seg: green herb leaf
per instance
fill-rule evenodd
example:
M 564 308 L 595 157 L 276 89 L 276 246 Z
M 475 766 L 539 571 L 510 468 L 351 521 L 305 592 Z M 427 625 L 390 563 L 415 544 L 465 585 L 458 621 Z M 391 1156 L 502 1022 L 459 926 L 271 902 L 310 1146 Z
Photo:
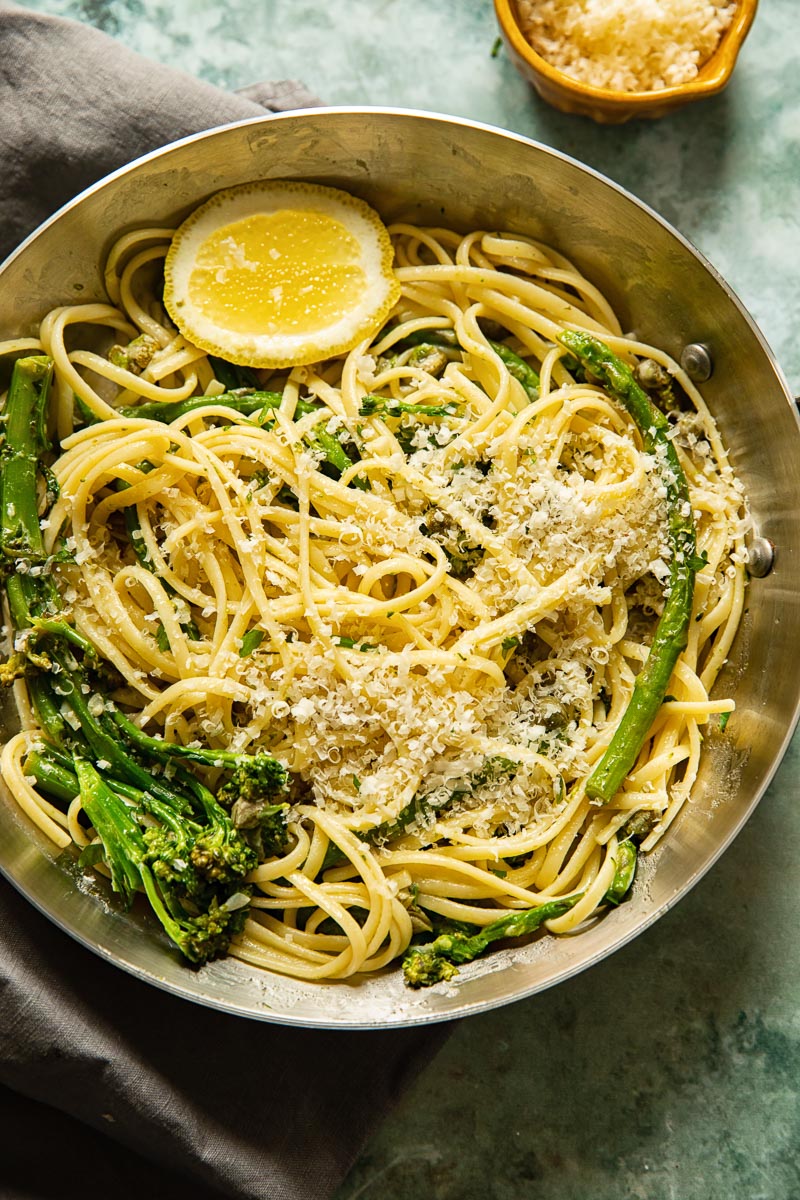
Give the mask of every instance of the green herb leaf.
M 243 658 L 247 657 L 263 642 L 266 633 L 260 629 L 250 629 L 243 635 L 239 651 L 239 657 Z

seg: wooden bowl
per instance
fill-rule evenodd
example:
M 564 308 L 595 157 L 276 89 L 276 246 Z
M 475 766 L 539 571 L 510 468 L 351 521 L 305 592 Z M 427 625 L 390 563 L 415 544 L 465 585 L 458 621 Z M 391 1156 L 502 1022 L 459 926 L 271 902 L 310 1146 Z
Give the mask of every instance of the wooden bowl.
M 733 19 L 714 52 L 693 80 L 684 84 L 657 90 L 629 92 L 591 86 L 574 79 L 549 63 L 534 50 L 523 33 L 519 23 L 516 0 L 494 0 L 496 16 L 508 51 L 516 67 L 545 101 L 560 111 L 590 117 L 601 124 L 619 124 L 634 118 L 659 118 L 689 102 L 714 95 L 723 90 L 729 81 L 741 47 L 755 17 L 758 0 L 739 0 Z

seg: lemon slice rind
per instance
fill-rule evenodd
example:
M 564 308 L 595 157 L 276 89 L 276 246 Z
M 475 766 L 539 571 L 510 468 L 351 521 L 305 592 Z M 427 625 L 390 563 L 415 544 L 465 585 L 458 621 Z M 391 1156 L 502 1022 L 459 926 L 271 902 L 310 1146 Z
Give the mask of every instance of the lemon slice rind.
M 202 350 L 238 364 L 254 367 L 275 368 L 304 365 L 347 352 L 378 329 L 383 324 L 400 296 L 400 287 L 392 269 L 394 253 L 390 237 L 378 214 L 367 203 L 337 188 L 296 181 L 262 181 L 221 190 L 193 212 L 176 231 L 165 260 L 164 302 L 168 313 L 184 337 Z M 191 280 L 204 244 L 222 229 L 253 217 L 285 212 L 320 215 L 340 223 L 359 248 L 353 269 L 363 272 L 363 284 L 356 302 L 346 305 L 339 316 L 320 329 L 272 332 L 233 330 L 212 319 L 191 299 Z

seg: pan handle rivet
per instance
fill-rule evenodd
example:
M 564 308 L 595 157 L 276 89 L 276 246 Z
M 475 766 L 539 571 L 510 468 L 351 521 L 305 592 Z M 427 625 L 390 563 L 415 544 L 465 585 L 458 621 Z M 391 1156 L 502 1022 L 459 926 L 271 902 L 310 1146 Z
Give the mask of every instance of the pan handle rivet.
M 764 537 L 754 537 L 747 548 L 748 557 L 747 568 L 750 575 L 757 578 L 762 578 L 769 574 L 773 566 L 775 557 L 775 546 L 770 540 Z
M 682 368 L 693 382 L 700 383 L 707 381 L 711 377 L 713 370 L 713 361 L 708 347 L 704 343 L 688 343 L 683 349 L 680 358 L 680 364 Z

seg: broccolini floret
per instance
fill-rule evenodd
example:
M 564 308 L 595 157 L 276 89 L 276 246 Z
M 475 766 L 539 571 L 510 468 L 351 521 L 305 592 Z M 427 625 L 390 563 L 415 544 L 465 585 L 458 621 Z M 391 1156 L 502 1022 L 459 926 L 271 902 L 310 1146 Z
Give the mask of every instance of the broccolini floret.
M 223 765 L 232 770 L 229 779 L 218 792 L 218 797 L 222 803 L 232 807 L 241 800 L 249 804 L 263 804 L 281 794 L 285 788 L 287 776 L 285 769 L 270 755 L 263 753 L 252 756 L 226 756 L 223 760 Z
M 44 739 L 26 759 L 25 769 L 42 791 L 68 802 L 77 794 L 98 838 L 115 890 L 127 905 L 142 891 L 167 934 L 192 962 L 199 963 L 224 951 L 232 935 L 241 927 L 250 897 L 243 879 L 257 862 L 257 854 L 238 829 L 232 816 L 198 777 L 178 763 L 165 770 L 174 753 L 167 743 L 142 733 L 103 693 L 104 662 L 90 642 L 72 627 L 50 570 L 40 524 L 38 481 L 47 474 L 43 456 L 49 450 L 44 419 L 53 364 L 44 356 L 17 360 L 8 393 L 0 479 L 0 559 L 16 650 L 0 673 L 3 682 L 24 674 Z M 244 756 L 207 748 L 190 749 L 186 759 L 230 773 L 224 799 L 234 805 L 241 796 L 266 807 L 285 786 L 286 771 L 269 755 Z
M 235 825 L 247 842 L 255 851 L 259 860 L 278 856 L 286 850 L 290 841 L 287 819 L 289 807 L 287 802 L 271 805 L 260 802 L 252 803 L 240 797 L 231 807 L 231 816 Z
M 501 939 L 522 937 L 535 931 L 545 922 L 562 915 L 573 907 L 581 897 L 582 892 L 560 900 L 550 901 L 537 907 L 505 915 L 481 929 L 450 921 L 438 923 L 436 938 L 423 944 L 414 944 L 407 950 L 402 965 L 406 983 L 413 988 L 426 987 L 452 978 L 457 972 L 457 966 L 473 960 L 484 952 L 492 942 Z M 614 858 L 615 872 L 602 902 L 616 907 L 628 897 L 634 881 L 637 863 L 637 849 L 631 840 L 623 840 L 617 847 Z
M 412 988 L 426 987 L 451 978 L 457 973 L 457 967 L 473 960 L 484 952 L 492 942 L 501 939 L 522 937 L 535 931 L 545 922 L 565 914 L 581 898 L 579 894 L 559 900 L 551 901 L 533 908 L 506 915 L 473 933 L 452 929 L 438 935 L 434 940 L 422 945 L 414 945 L 407 951 L 402 964 L 405 981 Z

